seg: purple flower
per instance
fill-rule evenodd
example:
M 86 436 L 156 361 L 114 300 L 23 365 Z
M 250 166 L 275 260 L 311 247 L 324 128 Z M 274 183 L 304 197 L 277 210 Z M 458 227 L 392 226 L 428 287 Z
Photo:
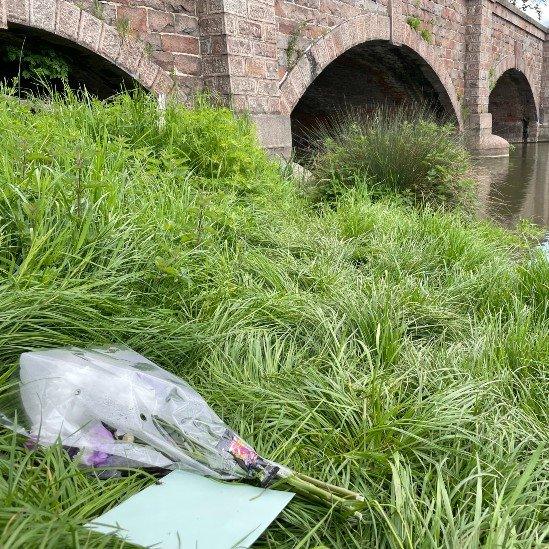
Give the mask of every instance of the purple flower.
M 87 433 L 86 442 L 82 456 L 82 461 L 86 466 L 96 467 L 105 464 L 110 456 L 110 454 L 106 450 L 110 448 L 115 441 L 115 440 L 111 432 L 100 423 L 99 422 L 90 427 Z
M 105 464 L 110 456 L 108 453 L 100 451 L 95 450 L 90 453 L 89 451 L 85 451 L 82 457 L 82 461 L 85 465 L 89 466 L 94 467 L 100 466 Z
M 38 437 L 35 435 L 31 435 L 26 439 L 24 443 L 24 447 L 28 450 L 34 450 L 37 448 L 38 444 Z

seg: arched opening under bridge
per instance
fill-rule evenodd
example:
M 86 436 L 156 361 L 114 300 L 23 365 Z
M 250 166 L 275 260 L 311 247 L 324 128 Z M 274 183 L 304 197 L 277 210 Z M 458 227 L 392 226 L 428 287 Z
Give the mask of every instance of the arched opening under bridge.
M 51 90 L 63 92 L 64 82 L 73 90 L 87 90 L 91 95 L 103 100 L 125 90 L 141 89 L 140 84 L 123 70 L 96 53 L 80 45 L 59 36 L 42 30 L 14 24 L 10 24 L 9 29 L 0 31 L 0 81 L 14 87 L 22 93 L 46 93 Z
M 492 133 L 501 137 L 512 143 L 533 141 L 537 140 L 537 127 L 538 119 L 534 96 L 530 85 L 525 75 L 517 69 L 509 69 L 502 74 L 491 91 L 489 99 L 489 111 L 492 115 Z
M 294 108 L 291 115 L 293 145 L 298 151 L 307 148 L 311 135 L 316 135 L 318 129 L 330 124 L 330 120 L 349 110 L 372 111 L 382 106 L 390 110 L 405 106 L 418 106 L 428 111 L 440 122 L 457 122 L 457 116 L 448 93 L 432 67 L 417 53 L 407 46 L 395 46 L 384 40 L 373 40 L 350 48 L 328 65 L 312 82 Z

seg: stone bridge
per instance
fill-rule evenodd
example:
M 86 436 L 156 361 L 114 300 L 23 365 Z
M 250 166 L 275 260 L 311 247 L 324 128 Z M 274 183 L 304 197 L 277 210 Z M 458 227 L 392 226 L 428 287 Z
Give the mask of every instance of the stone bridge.
M 548 29 L 503 0 L 255 0 L 0 0 L 1 40 L 41 41 L 54 45 L 74 56 L 76 72 L 84 82 L 91 72 L 99 94 L 107 95 L 117 81 L 131 77 L 155 93 L 175 93 L 185 101 L 199 89 L 209 89 L 230 101 L 235 109 L 249 112 L 258 124 L 260 137 L 266 148 L 287 154 L 293 145 L 299 145 L 314 125 L 347 107 L 372 108 L 380 104 L 394 106 L 411 101 L 424 103 L 442 119 L 451 120 L 466 134 L 470 147 L 488 154 L 507 155 L 509 142 L 549 139 L 549 127 L 543 115 L 549 112 L 549 87 L 545 81 L 549 70 Z

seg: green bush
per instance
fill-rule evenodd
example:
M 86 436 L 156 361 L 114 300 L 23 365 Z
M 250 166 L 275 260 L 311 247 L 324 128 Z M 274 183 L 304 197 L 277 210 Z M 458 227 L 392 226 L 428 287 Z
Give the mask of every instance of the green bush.
M 367 187 L 372 197 L 379 198 L 388 195 L 398 194 L 414 202 L 454 206 L 471 200 L 473 183 L 467 176 L 469 165 L 468 154 L 462 145 L 454 127 L 450 124 L 440 125 L 422 109 L 415 110 L 407 108 L 394 111 L 383 108 L 365 116 L 357 112 L 343 116 L 321 135 L 319 147 L 311 165 L 313 174 L 310 191 L 317 200 L 332 200 L 346 189 L 361 186 Z
M 89 121 L 94 131 L 104 131 L 139 147 L 150 147 L 155 154 L 163 155 L 170 154 L 169 161 L 184 162 L 197 175 L 211 179 L 230 177 L 237 177 L 243 180 L 251 178 L 267 166 L 265 153 L 259 149 L 250 121 L 243 117 L 235 117 L 228 108 L 214 107 L 206 97 L 198 97 L 192 110 L 181 104 L 171 102 L 163 116 L 164 124 L 150 124 L 150 120 L 158 118 L 157 105 L 154 100 L 138 93 L 131 95 L 124 94 L 118 97 L 110 107 L 103 128 L 95 121 Z M 97 101 L 94 106 L 99 109 L 104 109 Z
M 70 67 L 68 59 L 64 55 L 57 53 L 54 49 L 43 46 L 39 48 L 30 46 L 24 44 L 20 47 L 16 47 L 8 44 L 0 51 L 4 61 L 19 64 L 18 68 L 22 77 L 29 80 L 34 80 L 43 83 L 47 83 L 53 80 L 59 80 L 63 81 L 68 79 L 70 71 Z

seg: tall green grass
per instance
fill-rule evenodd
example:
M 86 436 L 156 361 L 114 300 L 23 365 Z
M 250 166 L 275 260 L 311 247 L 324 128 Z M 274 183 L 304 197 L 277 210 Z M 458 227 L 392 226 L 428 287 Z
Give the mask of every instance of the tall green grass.
M 333 200 L 350 188 L 365 187 L 373 198 L 385 197 L 390 194 L 398 195 L 413 203 L 449 206 L 470 205 L 474 196 L 474 181 L 468 176 L 469 162 L 461 138 L 453 124 L 441 125 L 434 115 L 423 105 L 413 105 L 396 110 L 382 107 L 372 112 L 362 112 L 358 110 L 343 112 L 315 131 L 309 161 L 313 176 L 309 183 L 310 195 L 317 200 Z
M 257 547 L 411 548 L 544 547 L 548 541 L 549 469 L 547 396 L 549 388 L 549 262 L 530 252 L 527 235 L 471 219 L 458 211 L 443 213 L 430 206 L 415 209 L 398 198 L 374 199 L 363 186 L 345 191 L 332 205 L 318 208 L 260 152 L 247 122 L 201 102 L 193 110 L 171 105 L 162 125 L 152 99 L 123 96 L 107 104 L 71 97 L 36 105 L 0 98 L 0 361 L 4 383 L 22 351 L 39 347 L 123 342 L 190 381 L 226 421 L 267 457 L 314 476 L 365 493 L 369 506 L 362 523 L 355 523 L 297 497 L 258 542 Z M 144 472 L 104 481 L 81 471 L 57 448 L 29 453 L 10 432 L 0 433 L 0 547 L 85 547 L 122 546 L 117 542 L 91 536 L 81 525 L 153 481 Z

